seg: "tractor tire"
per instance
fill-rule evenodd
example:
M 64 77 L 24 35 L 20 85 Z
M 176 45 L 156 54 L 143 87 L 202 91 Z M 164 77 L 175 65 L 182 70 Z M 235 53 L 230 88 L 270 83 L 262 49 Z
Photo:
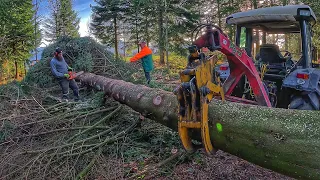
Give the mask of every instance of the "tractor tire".
M 288 107 L 289 109 L 306 110 L 316 110 L 316 108 L 314 108 L 314 107 L 311 103 L 308 97 L 296 96 L 294 97 L 293 97 Z

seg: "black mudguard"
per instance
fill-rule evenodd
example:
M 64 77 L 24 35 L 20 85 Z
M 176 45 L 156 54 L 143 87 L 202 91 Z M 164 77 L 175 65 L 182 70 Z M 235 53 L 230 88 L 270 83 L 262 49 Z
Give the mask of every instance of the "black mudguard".
M 306 68 L 308 69 L 297 69 L 288 75 L 284 80 L 282 86 L 285 87 L 295 89 L 302 92 L 316 92 L 320 97 L 320 90 L 319 86 L 320 76 L 320 69 L 310 68 Z M 297 78 L 297 74 L 299 73 L 304 74 L 308 74 L 310 78 L 306 79 L 301 79 Z
M 308 68 L 304 69 L 297 69 L 291 73 L 284 79 L 282 87 L 291 88 L 301 92 L 301 96 L 297 96 L 293 97 L 290 103 L 290 109 L 296 109 L 299 107 L 303 106 L 303 104 L 311 104 L 307 106 L 312 106 L 314 109 L 319 110 L 320 89 L 319 87 L 320 75 L 320 71 L 319 69 L 311 68 Z M 304 74 L 308 74 L 309 78 L 307 79 L 300 79 L 296 77 L 298 73 Z
M 289 108 L 290 109 L 310 110 L 319 110 L 319 99 L 318 95 L 314 92 L 311 92 L 311 93 L 299 96 L 297 96 L 293 97 L 290 103 Z

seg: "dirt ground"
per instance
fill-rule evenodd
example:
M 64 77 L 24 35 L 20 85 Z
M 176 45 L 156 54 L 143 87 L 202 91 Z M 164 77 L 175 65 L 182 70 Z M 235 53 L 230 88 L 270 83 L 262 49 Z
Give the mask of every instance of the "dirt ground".
M 207 179 L 228 180 L 251 180 L 255 179 L 264 180 L 293 180 L 293 179 L 253 164 L 246 161 L 230 154 L 222 151 L 218 151 L 216 155 L 212 157 L 206 156 L 203 152 L 199 153 L 199 158 L 195 158 L 189 163 L 184 163 L 175 167 L 173 175 L 173 179 L 199 179 L 203 180 Z
M 164 180 L 242 180 L 294 180 L 294 179 L 259 166 L 244 160 L 228 153 L 219 150 L 214 156 L 208 156 L 203 149 L 199 149 L 198 151 L 187 157 L 182 152 L 182 155 L 169 162 L 165 163 L 160 167 L 143 172 L 148 166 L 151 167 L 166 161 L 166 158 L 162 157 L 157 157 L 149 159 L 145 159 L 146 164 L 141 166 L 141 162 L 137 161 L 129 163 L 122 163 L 121 159 L 113 159 L 106 158 L 100 161 L 100 163 L 95 166 L 95 172 L 99 172 L 98 176 L 94 175 L 87 179 L 96 179 L 100 180 L 109 179 L 127 179 Z M 170 154 L 170 150 L 166 150 L 164 153 Z M 178 147 L 180 152 L 184 151 Z M 131 168 L 130 172 L 127 170 Z

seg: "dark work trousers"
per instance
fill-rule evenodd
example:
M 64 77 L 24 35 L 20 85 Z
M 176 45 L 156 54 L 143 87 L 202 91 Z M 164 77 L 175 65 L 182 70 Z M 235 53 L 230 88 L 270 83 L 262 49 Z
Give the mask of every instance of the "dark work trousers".
M 150 72 L 148 72 L 144 71 L 147 82 L 147 84 L 149 84 L 151 80 Z
M 70 80 L 69 80 L 65 78 L 61 79 L 58 79 L 60 85 L 62 89 L 63 97 L 63 98 L 67 98 L 69 93 L 69 86 L 73 91 L 74 96 L 77 100 L 79 97 L 79 89 L 74 79 Z

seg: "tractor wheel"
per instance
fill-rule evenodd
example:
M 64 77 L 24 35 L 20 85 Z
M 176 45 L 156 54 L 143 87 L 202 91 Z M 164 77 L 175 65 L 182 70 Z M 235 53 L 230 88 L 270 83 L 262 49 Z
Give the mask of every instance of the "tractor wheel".
M 294 96 L 296 97 L 293 97 L 288 107 L 290 109 L 307 110 L 316 110 L 312 104 L 311 103 L 308 97 L 298 96 Z

